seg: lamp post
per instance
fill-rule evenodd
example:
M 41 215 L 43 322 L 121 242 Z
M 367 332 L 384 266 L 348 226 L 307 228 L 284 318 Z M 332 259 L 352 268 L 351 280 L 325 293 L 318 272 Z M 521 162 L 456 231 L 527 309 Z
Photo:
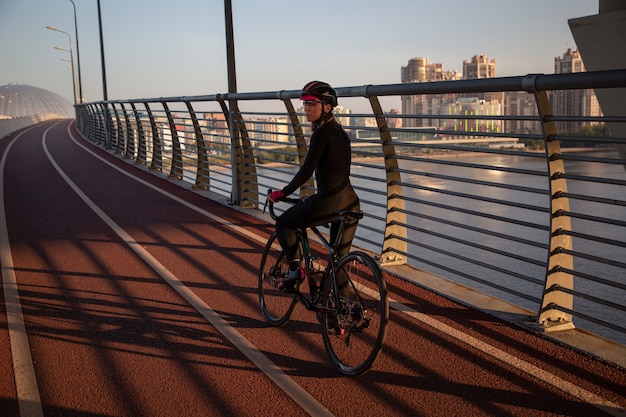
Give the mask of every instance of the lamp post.
M 55 46 L 54 49 L 65 52 L 68 52 L 70 55 L 70 60 L 69 62 L 71 66 L 73 84 L 74 100 L 74 104 L 78 103 L 77 102 L 77 88 L 76 83 L 75 68 L 73 58 L 73 54 L 71 49 L 69 50 L 62 48 L 58 46 Z M 63 57 L 62 60 L 64 60 Z M 65 61 L 67 61 L 66 58 Z
M 74 14 L 75 32 L 76 48 L 77 62 L 78 84 L 78 93 L 79 103 L 83 104 L 84 98 L 82 88 L 81 68 L 80 61 L 79 45 L 78 28 L 77 23 L 76 6 L 73 0 L 68 0 L 72 3 Z
M 228 90 L 229 93 L 237 93 L 236 71 L 235 54 L 232 13 L 232 7 L 231 0 L 225 0 L 225 15 L 226 37 L 227 59 Z
M 103 97 L 106 102 L 108 99 L 107 85 L 106 76 L 106 71 L 104 50 L 103 35 L 102 22 L 101 13 L 100 0 L 97 0 L 98 19 L 99 25 L 100 44 L 101 60 L 102 71 L 103 93 Z
M 108 97 L 106 75 L 106 70 L 104 50 L 103 35 L 102 20 L 100 0 L 97 0 L 98 21 L 99 27 L 101 60 L 102 72 L 103 93 L 105 117 L 104 129 L 105 131 L 105 145 L 107 149 L 110 147 L 111 142 L 111 138 L 110 134 L 111 130 L 111 121 L 109 117 L 108 103 L 105 102 L 108 101 Z
M 69 50 L 55 46 L 55 49 L 68 52 L 70 53 L 70 58 L 72 73 L 73 84 L 74 100 L 74 104 L 77 104 L 77 92 L 76 79 L 74 62 L 72 48 L 72 44 L 71 37 L 68 33 L 58 29 L 53 26 L 47 26 L 46 28 L 50 30 L 58 32 L 63 33 L 68 37 L 69 46 Z

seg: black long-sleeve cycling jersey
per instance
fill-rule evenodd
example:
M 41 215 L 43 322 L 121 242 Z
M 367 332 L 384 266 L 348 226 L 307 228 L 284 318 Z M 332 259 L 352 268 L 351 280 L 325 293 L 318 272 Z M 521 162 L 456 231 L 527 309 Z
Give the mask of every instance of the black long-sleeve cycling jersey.
M 306 182 L 315 171 L 318 195 L 326 195 L 336 193 L 343 189 L 349 182 L 351 162 L 351 153 L 349 136 L 337 122 L 330 122 L 321 126 L 313 132 L 310 142 L 308 153 L 301 168 L 288 185 L 283 188 L 284 195 L 290 195 Z

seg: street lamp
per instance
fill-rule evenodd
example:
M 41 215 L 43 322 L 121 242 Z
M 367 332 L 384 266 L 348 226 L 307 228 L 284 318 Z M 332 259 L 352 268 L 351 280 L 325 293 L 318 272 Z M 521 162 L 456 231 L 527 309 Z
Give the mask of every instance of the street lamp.
M 74 93 L 74 102 L 76 105 L 77 101 L 77 95 L 76 78 L 74 68 L 73 54 L 71 49 L 69 50 L 55 45 L 54 49 L 65 52 L 68 52 L 70 55 L 70 60 L 64 59 L 66 58 L 61 58 L 62 61 L 69 62 L 71 66 L 72 67 L 67 67 L 72 70 L 73 87 Z
M 61 61 L 68 63 L 72 64 L 71 63 L 71 61 L 65 58 L 61 58 Z M 67 66 L 66 68 L 71 70 L 72 68 L 71 66 Z
M 45 27 L 50 30 L 58 32 L 63 33 L 68 37 L 69 46 L 69 50 L 64 49 L 57 46 L 55 46 L 55 49 L 68 52 L 70 53 L 70 57 L 72 70 L 73 85 L 74 99 L 74 104 L 78 103 L 77 102 L 77 92 L 76 79 L 74 62 L 72 48 L 72 44 L 71 37 L 68 33 L 58 29 L 52 26 Z
M 76 6 L 73 0 L 69 0 L 73 6 L 74 14 L 75 32 L 76 46 L 77 64 L 78 76 L 79 102 L 82 104 L 84 100 L 82 88 L 81 68 L 80 61 L 79 42 L 78 31 L 76 11 Z

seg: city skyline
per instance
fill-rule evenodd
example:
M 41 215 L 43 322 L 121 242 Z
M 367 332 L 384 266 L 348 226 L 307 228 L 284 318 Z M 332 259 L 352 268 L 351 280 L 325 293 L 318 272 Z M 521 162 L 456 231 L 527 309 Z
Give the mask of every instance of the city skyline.
M 463 61 L 482 54 L 497 61 L 497 76 L 523 75 L 531 72 L 553 73 L 554 58 L 576 47 L 566 20 L 598 13 L 598 0 L 554 0 L 547 3 L 538 0 L 516 3 L 482 0 L 473 2 L 451 1 L 444 4 L 420 4 L 399 0 L 386 3 L 384 8 L 374 1 L 317 2 L 314 9 L 296 1 L 277 0 L 265 2 L 232 2 L 238 88 L 239 92 L 296 89 L 310 79 L 323 79 L 338 87 L 372 84 L 400 83 L 400 69 L 413 57 L 427 57 L 432 62 L 442 63 L 446 69 L 462 72 Z M 108 94 L 110 99 L 212 94 L 227 91 L 225 39 L 223 2 L 187 0 L 173 4 L 157 4 L 144 0 L 129 2 L 109 0 L 101 2 Z M 0 3 L 0 37 L 10 40 L 0 46 L 3 63 L 0 73 L 0 84 L 21 83 L 50 90 L 72 100 L 72 84 L 67 64 L 59 61 L 68 54 L 53 47 L 67 48 L 68 40 L 63 34 L 46 30 L 46 26 L 53 26 L 69 33 L 75 46 L 73 10 L 69 0 L 11 0 Z M 102 100 L 102 86 L 96 0 L 74 0 L 77 12 L 83 90 L 86 101 Z

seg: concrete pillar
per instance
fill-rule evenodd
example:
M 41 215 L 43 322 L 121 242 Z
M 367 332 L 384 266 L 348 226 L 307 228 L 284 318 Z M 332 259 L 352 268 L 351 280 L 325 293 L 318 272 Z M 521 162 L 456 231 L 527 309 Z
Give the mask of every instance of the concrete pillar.
M 594 71 L 626 68 L 626 9 L 626 1 L 620 0 L 599 0 L 599 13 L 595 15 L 571 19 L 568 22 L 573 36 L 587 71 Z M 595 90 L 600 106 L 605 116 L 626 116 L 626 87 L 617 89 L 599 89 Z M 614 137 L 626 137 L 626 123 L 606 123 Z M 621 158 L 626 159 L 626 145 L 617 145 Z

